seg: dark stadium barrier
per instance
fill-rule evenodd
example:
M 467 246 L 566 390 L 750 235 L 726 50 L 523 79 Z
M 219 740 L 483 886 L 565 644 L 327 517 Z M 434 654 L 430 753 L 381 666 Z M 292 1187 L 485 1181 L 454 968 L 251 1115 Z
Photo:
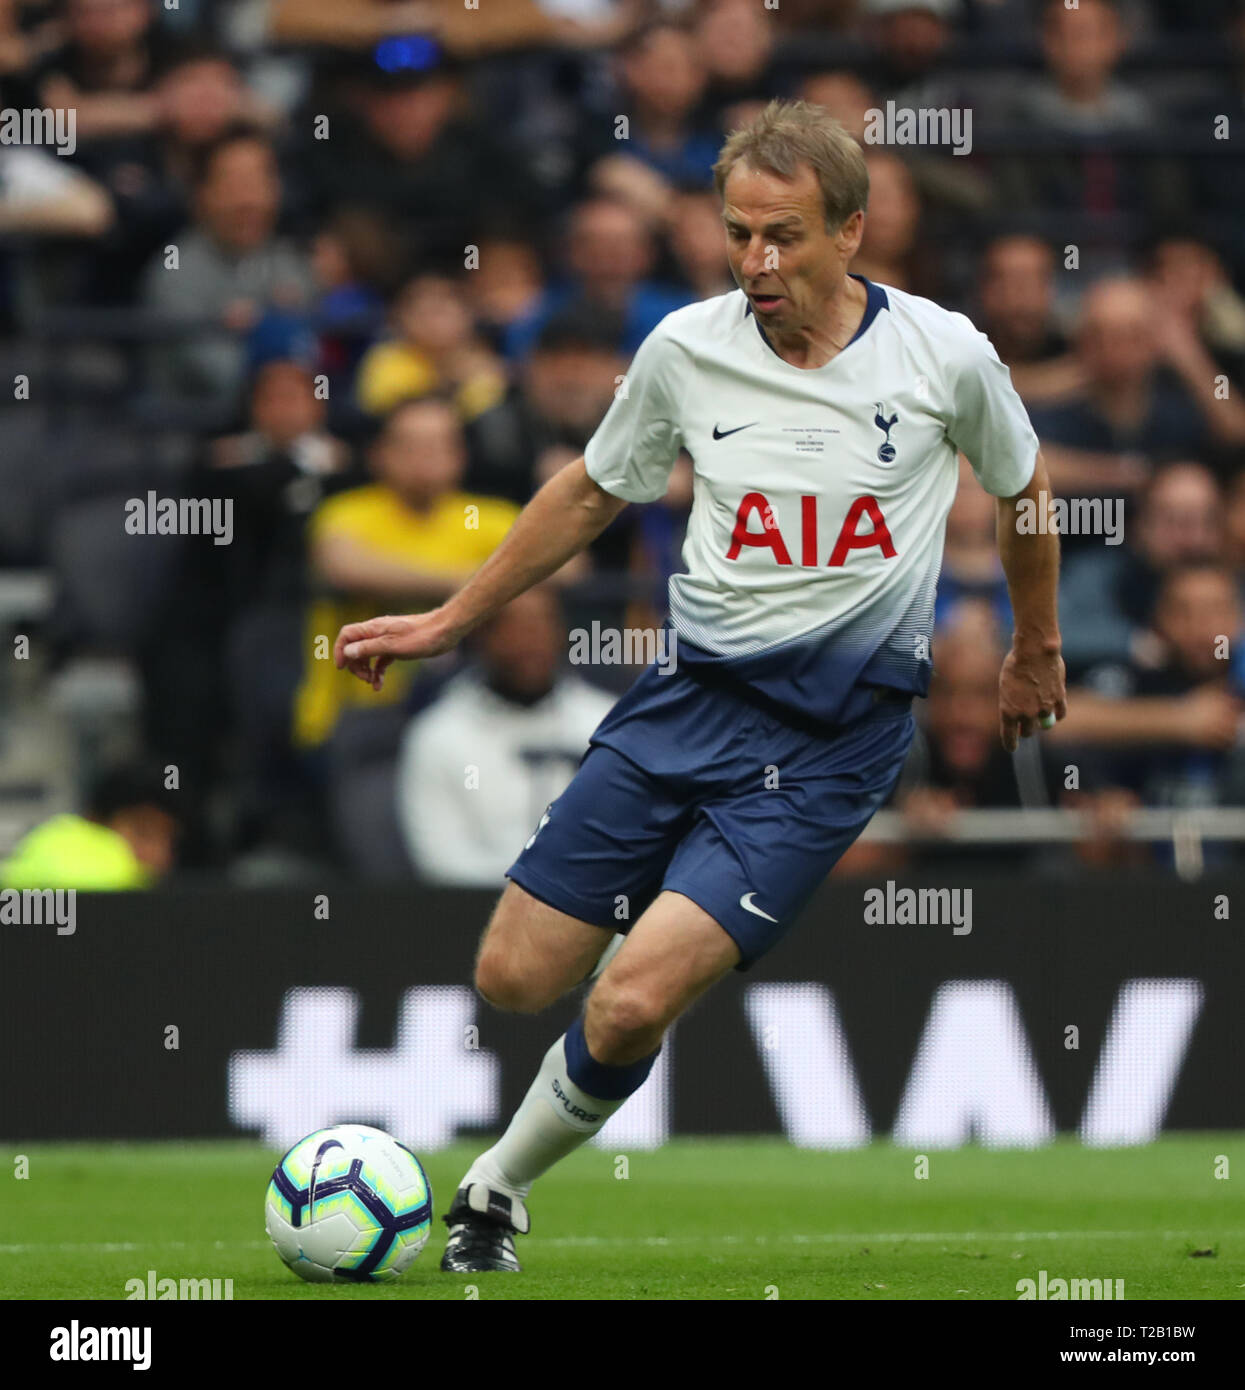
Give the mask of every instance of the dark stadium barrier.
M 786 1132 L 797 1143 L 832 1149 L 890 1135 L 906 1146 L 1037 1145 L 1070 1131 L 1095 1144 L 1144 1142 L 1159 1130 L 1245 1128 L 1245 1019 L 1240 1000 L 1245 944 L 1228 883 L 1132 874 L 1050 880 L 974 879 L 923 899 L 866 879 L 827 883 L 789 936 L 755 970 L 731 974 L 679 1024 L 649 1082 L 597 1141 L 607 1148 L 655 1146 L 668 1135 Z M 473 949 L 494 895 L 429 889 L 361 890 L 343 885 L 323 898 L 289 890 L 85 896 L 77 899 L 72 931 L 0 917 L 0 1136 L 13 1141 L 261 1136 L 277 1147 L 334 1120 L 373 1122 L 426 1151 L 473 1131 L 497 1131 L 522 1096 L 544 1051 L 573 1015 L 575 998 L 539 1018 L 500 1015 L 468 988 Z

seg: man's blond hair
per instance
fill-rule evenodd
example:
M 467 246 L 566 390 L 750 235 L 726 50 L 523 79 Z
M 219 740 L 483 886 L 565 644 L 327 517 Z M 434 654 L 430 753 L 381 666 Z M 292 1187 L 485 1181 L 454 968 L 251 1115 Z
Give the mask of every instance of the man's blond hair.
M 726 179 L 735 164 L 742 160 L 754 169 L 766 171 L 787 179 L 794 177 L 800 164 L 810 165 L 821 189 L 827 231 L 837 231 L 854 212 L 866 209 L 870 181 L 862 149 L 848 131 L 823 108 L 803 101 L 771 101 L 752 123 L 733 132 L 723 146 L 713 170 L 716 190 L 722 197 Z

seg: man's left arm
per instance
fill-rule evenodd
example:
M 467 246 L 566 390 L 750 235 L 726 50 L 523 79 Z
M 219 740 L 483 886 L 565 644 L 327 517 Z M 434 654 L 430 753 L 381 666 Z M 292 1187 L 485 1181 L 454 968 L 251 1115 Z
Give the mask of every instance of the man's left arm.
M 1007 582 L 1013 614 L 1013 641 L 1000 675 L 1000 733 L 1005 749 L 1015 751 L 1019 738 L 1031 735 L 1044 719 L 1062 720 L 1067 714 L 1065 676 L 1058 619 L 1059 534 L 1044 525 L 1027 525 L 1022 533 L 1018 525 L 1020 503 L 1025 500 L 1032 504 L 1034 518 L 1044 513 L 1052 491 L 1043 459 L 1039 452 L 1030 481 L 1022 491 L 1011 498 L 998 497 L 996 507 L 997 543 Z

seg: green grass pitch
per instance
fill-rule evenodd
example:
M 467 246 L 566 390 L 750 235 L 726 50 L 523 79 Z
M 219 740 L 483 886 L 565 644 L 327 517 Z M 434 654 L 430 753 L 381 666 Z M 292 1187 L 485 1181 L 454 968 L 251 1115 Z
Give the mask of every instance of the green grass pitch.
M 437 1269 L 446 1230 L 439 1218 L 466 1164 L 483 1145 L 461 1145 L 426 1156 L 436 1211 L 432 1237 L 412 1269 L 394 1284 L 317 1286 L 303 1283 L 281 1265 L 263 1230 L 263 1195 L 276 1156 L 255 1143 L 3 1146 L 0 1158 L 28 1158 L 29 1177 L 14 1178 L 0 1168 L 0 1242 L 6 1298 L 121 1299 L 135 1277 L 232 1278 L 235 1299 L 692 1299 L 1015 1300 L 1017 1280 L 1038 1277 L 1124 1279 L 1127 1300 L 1245 1298 L 1245 1208 L 1237 1191 L 1245 1176 L 1245 1134 L 1172 1135 L 1146 1147 L 1090 1151 L 1069 1138 L 1037 1151 L 930 1151 L 928 1178 L 915 1178 L 915 1154 L 884 1143 L 840 1153 L 799 1150 L 773 1139 L 678 1141 L 656 1152 L 628 1154 L 625 1177 L 617 1155 L 593 1148 L 578 1151 L 539 1183 L 531 1202 L 535 1234 L 517 1241 L 523 1275 L 444 1275 Z M 1223 1155 L 1238 1172 L 1216 1179 Z

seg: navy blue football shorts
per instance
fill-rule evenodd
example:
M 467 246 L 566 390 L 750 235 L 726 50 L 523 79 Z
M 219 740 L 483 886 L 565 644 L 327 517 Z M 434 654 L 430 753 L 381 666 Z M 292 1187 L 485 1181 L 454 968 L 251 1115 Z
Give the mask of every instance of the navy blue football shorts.
M 625 932 L 663 889 L 682 893 L 707 911 L 737 943 L 745 970 L 781 938 L 813 893 L 890 794 L 900 775 L 915 729 L 909 700 L 876 702 L 864 715 L 836 731 L 813 733 L 729 691 L 707 687 L 677 669 L 666 675 L 651 666 L 600 724 L 572 782 L 550 806 L 507 875 L 533 896 L 560 911 L 596 926 Z

